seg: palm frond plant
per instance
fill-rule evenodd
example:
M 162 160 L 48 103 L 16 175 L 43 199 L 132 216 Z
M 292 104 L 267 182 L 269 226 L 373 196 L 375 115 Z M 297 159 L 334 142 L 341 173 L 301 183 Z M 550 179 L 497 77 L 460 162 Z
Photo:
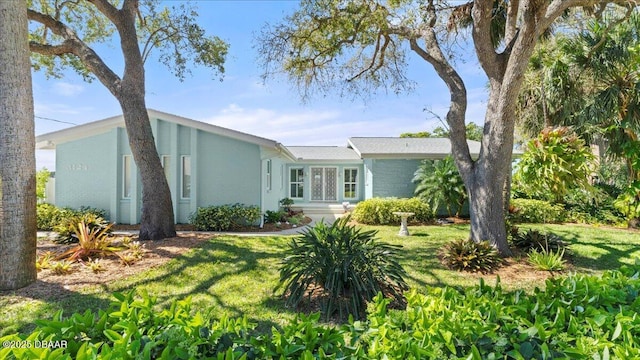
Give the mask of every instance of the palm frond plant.
M 448 156 L 441 160 L 423 160 L 415 173 L 412 182 L 416 184 L 414 192 L 415 195 L 430 205 L 434 214 L 437 214 L 439 208 L 445 206 L 449 216 L 459 216 L 467 197 L 467 192 L 462 179 L 452 157 Z
M 403 293 L 408 287 L 404 279 L 406 273 L 398 261 L 398 252 L 402 246 L 383 243 L 376 240 L 377 231 L 373 230 L 366 231 L 348 224 L 351 216 L 346 216 L 329 225 L 322 222 L 318 223 L 312 228 L 302 232 L 300 237 L 292 239 L 281 265 L 279 284 L 274 291 L 283 290 L 287 306 L 297 307 L 306 302 L 310 304 L 315 299 L 319 300 L 321 311 L 327 320 L 337 314 L 339 319 L 344 319 L 350 314 L 357 318 L 363 318 L 367 303 L 379 292 L 396 301 L 403 302 Z

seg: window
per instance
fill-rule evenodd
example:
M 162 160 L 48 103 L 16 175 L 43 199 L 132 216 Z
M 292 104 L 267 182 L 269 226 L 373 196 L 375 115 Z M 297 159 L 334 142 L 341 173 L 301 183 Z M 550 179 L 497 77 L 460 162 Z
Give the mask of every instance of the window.
M 304 194 L 303 192 L 304 188 L 304 174 L 302 168 L 291 168 L 290 171 L 290 198 L 303 198 Z
M 122 197 L 126 199 L 130 199 L 132 194 L 132 155 L 123 155 L 123 188 Z
M 181 171 L 182 177 L 181 198 L 191 198 L 191 169 L 190 156 L 182 156 L 181 163 Z
M 169 155 L 163 155 L 161 159 L 162 163 L 162 168 L 163 166 L 165 176 L 168 182 L 170 178 L 170 176 L 171 164 Z
M 357 192 L 358 178 L 357 174 L 359 169 L 352 168 L 344 169 L 344 199 L 356 199 L 358 196 Z
M 268 159 L 266 163 L 266 188 L 267 190 L 271 190 L 272 188 L 272 160 L 270 159 Z

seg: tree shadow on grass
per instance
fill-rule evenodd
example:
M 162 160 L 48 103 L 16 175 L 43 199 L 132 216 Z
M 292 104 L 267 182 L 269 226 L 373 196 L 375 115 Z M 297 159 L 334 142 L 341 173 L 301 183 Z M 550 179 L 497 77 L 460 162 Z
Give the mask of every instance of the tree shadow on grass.
M 0 291 L 0 335 L 18 332 L 23 333 L 31 333 L 36 327 L 34 321 L 41 319 L 51 319 L 56 312 L 63 310 L 63 315 L 68 316 L 76 312 L 84 312 L 87 308 L 96 311 L 100 309 L 106 309 L 110 303 L 110 297 L 105 298 L 96 296 L 92 294 L 84 294 L 70 290 L 58 283 L 35 280 L 37 281 L 21 289 L 9 291 Z M 44 302 L 44 306 L 33 302 Z
M 269 251 L 277 247 L 272 245 L 264 246 L 254 242 L 268 242 L 279 241 L 278 238 L 265 237 L 258 239 L 250 239 L 235 237 L 223 237 L 214 239 L 202 244 L 201 248 L 179 256 L 162 266 L 112 284 L 102 285 L 102 291 L 110 293 L 116 291 L 122 292 L 132 289 L 142 289 L 157 298 L 159 307 L 167 307 L 174 300 L 191 296 L 197 310 L 215 319 L 220 318 L 222 314 L 236 318 L 242 317 L 259 305 L 261 294 L 265 292 L 260 286 L 260 276 L 275 277 L 272 273 L 278 259 L 283 255 L 278 251 Z M 249 321 L 258 323 L 258 327 L 268 329 L 274 325 L 271 321 L 248 316 Z M 237 299 L 247 301 L 238 301 L 235 305 L 227 301 L 230 294 L 237 294 Z M 258 303 L 253 304 L 246 298 L 256 297 Z M 244 302 L 244 306 L 236 305 Z

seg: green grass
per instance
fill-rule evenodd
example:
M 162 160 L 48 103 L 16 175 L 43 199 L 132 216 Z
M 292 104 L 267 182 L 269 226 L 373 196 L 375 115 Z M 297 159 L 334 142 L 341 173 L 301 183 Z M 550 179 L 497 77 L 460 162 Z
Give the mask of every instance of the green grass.
M 65 296 L 60 300 L 52 301 L 43 296 L 21 297 L 9 294 L 0 297 L 0 336 L 17 331 L 29 332 L 37 318 L 50 318 L 58 310 L 63 309 L 65 314 L 83 311 L 88 308 L 96 309 L 109 307 L 111 292 L 142 289 L 159 299 L 160 306 L 165 306 L 172 300 L 192 296 L 194 310 L 200 310 L 211 318 L 220 318 L 223 314 L 235 317 L 246 315 L 250 321 L 258 324 L 258 331 L 266 331 L 273 326 L 280 326 L 295 316 L 295 312 L 285 308 L 281 299 L 272 292 L 278 281 L 278 266 L 289 239 L 285 237 L 247 237 L 223 236 L 202 244 L 202 248 L 190 252 L 160 267 L 102 286 L 87 287 L 77 292 L 62 290 Z M 379 230 L 378 238 L 388 243 L 404 245 L 401 261 L 408 274 L 407 281 L 411 287 L 420 289 L 426 286 L 452 286 L 469 287 L 478 284 L 477 276 L 448 270 L 441 265 L 437 255 L 444 244 L 449 240 L 468 237 L 468 225 L 450 225 L 446 226 L 410 226 L 411 237 L 399 237 L 397 226 L 371 226 L 366 228 Z M 622 264 L 630 264 L 640 257 L 639 233 L 625 230 L 563 225 L 527 225 L 520 228 L 533 228 L 555 232 L 570 244 L 572 254 L 570 258 L 574 271 L 591 274 L 617 268 Z M 523 288 L 532 289 L 541 283 L 512 283 L 502 278 L 503 287 L 508 289 Z

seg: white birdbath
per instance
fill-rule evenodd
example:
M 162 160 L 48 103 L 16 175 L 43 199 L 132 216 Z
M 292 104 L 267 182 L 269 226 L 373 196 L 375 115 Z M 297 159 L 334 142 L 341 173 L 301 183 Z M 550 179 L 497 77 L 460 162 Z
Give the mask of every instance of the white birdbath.
M 415 213 L 409 212 L 393 212 L 393 214 L 399 216 L 401 219 L 401 223 L 400 230 L 398 234 L 400 236 L 409 236 L 409 232 L 407 226 L 407 221 L 408 217 L 415 215 Z

